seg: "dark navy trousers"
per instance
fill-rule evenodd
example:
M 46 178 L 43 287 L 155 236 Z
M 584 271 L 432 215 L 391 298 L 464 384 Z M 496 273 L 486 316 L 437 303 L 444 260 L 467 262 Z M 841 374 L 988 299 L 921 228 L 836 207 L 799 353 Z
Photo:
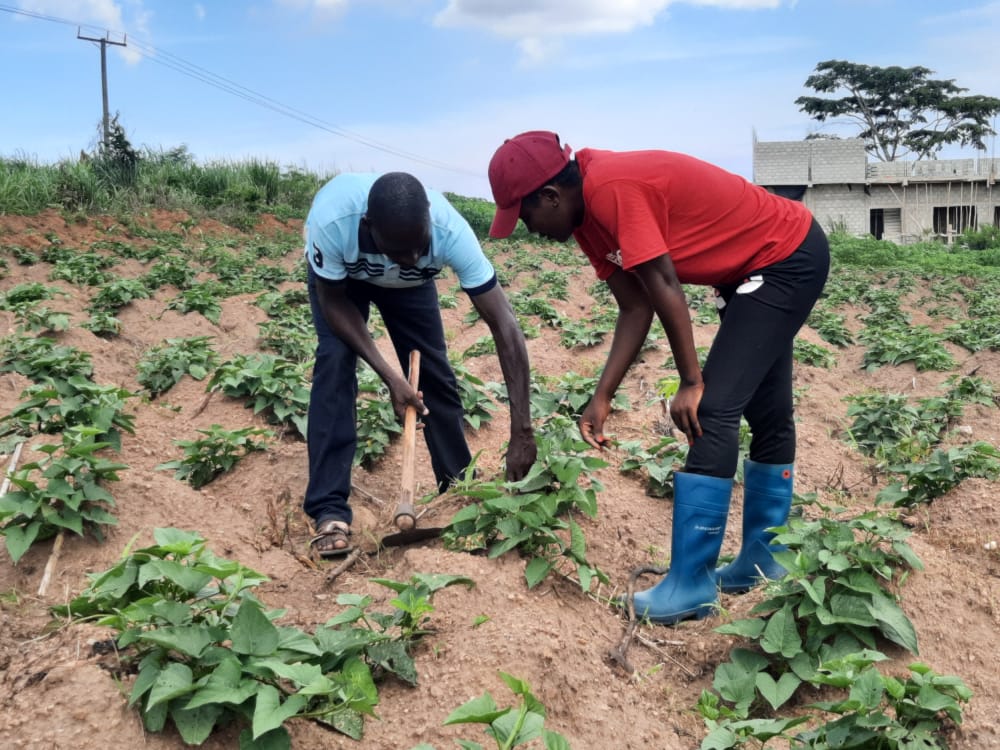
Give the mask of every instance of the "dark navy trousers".
M 741 415 L 746 417 L 752 434 L 749 458 L 754 461 L 769 464 L 789 464 L 794 462 L 796 440 L 793 407 L 792 371 L 794 339 L 821 294 L 828 274 L 830 259 L 827 238 L 815 219 L 809 233 L 793 254 L 784 260 L 754 272 L 742 283 L 715 289 L 725 305 L 719 309 L 721 323 L 703 369 L 704 391 L 697 416 L 703 431 L 689 450 L 685 471 L 724 478 L 735 476 L 739 454 L 739 427 Z
M 379 310 L 403 372 L 408 377 L 410 350 L 417 349 L 421 354 L 418 386 L 429 412 L 423 419 L 423 431 L 440 493 L 470 465 L 471 457 L 464 433 L 464 414 L 455 376 L 448 359 L 436 287 L 432 279 L 417 287 L 386 288 L 365 282 L 347 279 L 347 295 L 367 322 L 372 303 Z M 353 514 L 348 501 L 351 487 L 351 474 L 356 446 L 357 355 L 328 326 L 319 308 L 316 291 L 316 277 L 310 268 L 308 286 L 313 321 L 318 339 L 308 414 L 307 443 L 309 463 L 309 479 L 303 508 L 317 525 L 330 518 L 351 523 Z

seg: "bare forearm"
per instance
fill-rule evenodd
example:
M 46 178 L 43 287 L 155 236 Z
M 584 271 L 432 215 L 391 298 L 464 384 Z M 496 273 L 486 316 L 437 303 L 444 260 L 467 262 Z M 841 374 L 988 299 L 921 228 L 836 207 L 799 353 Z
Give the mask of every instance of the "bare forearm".
M 325 320 L 332 332 L 369 365 L 384 382 L 389 384 L 395 379 L 402 378 L 401 374 L 384 359 L 375 344 L 360 313 L 354 305 L 344 300 L 323 299 L 321 296 L 320 305 Z
M 510 404 L 511 418 L 511 434 L 520 433 L 530 433 L 532 429 L 530 411 L 530 367 L 523 335 L 512 315 L 510 320 L 496 323 L 491 330 L 497 345 L 498 358 L 506 385 Z
M 702 383 L 702 374 L 694 344 L 693 332 L 688 307 L 682 289 L 671 289 L 665 294 L 660 296 L 656 305 L 656 311 L 666 333 L 675 362 L 682 385 L 693 385 Z
M 629 368 L 636 359 L 648 333 L 652 318 L 652 309 L 644 307 L 633 307 L 620 309 L 607 361 L 595 389 L 595 395 L 610 401 L 613 397 Z

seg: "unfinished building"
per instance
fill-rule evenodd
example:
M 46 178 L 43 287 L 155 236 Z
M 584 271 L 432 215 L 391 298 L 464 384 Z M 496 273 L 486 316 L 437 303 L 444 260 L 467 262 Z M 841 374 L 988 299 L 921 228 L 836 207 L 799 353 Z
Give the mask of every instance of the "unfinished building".
M 902 244 L 937 238 L 949 242 L 957 234 L 989 224 L 1000 227 L 1000 191 L 993 188 L 1000 167 L 1000 159 L 984 158 L 882 162 L 868 162 L 863 139 L 815 139 L 798 141 L 754 142 L 753 159 L 753 181 L 779 194 L 804 201 L 826 230 L 836 229 L 860 236 L 868 235 Z

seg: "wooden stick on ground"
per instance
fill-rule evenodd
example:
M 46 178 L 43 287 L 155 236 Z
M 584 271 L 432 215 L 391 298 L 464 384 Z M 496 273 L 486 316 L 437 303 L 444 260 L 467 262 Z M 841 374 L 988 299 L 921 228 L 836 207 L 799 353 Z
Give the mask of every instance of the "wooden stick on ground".
M 0 498 L 6 495 L 11 483 L 11 476 L 15 471 L 24 443 L 17 444 L 13 452 L 11 459 L 5 472 L 2 484 L 0 487 Z
M 663 575 L 667 572 L 667 568 L 657 567 L 641 567 L 633 570 L 628 578 L 626 598 L 629 622 L 617 647 L 610 652 L 608 656 L 612 663 L 620 667 L 631 676 L 635 675 L 635 668 L 628 659 L 626 655 L 634 636 L 639 623 L 634 610 L 634 589 L 638 578 L 645 574 Z
M 57 562 L 60 555 L 63 543 L 65 531 L 60 530 L 55 539 L 51 553 L 45 567 L 44 571 L 37 593 L 39 597 L 44 596 L 56 567 Z
M 355 547 L 342 562 L 327 574 L 325 581 L 326 586 L 331 585 L 336 579 L 340 575 L 353 566 L 364 553 L 360 547 Z
M 384 501 L 355 484 L 352 483 L 351 488 L 352 492 L 356 492 L 364 498 L 369 500 L 376 504 L 378 507 L 382 508 L 386 507 L 386 503 Z

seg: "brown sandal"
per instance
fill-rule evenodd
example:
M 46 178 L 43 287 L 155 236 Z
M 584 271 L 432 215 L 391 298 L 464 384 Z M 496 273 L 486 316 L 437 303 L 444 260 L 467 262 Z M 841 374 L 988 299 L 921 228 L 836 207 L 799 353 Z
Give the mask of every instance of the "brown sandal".
M 316 529 L 316 534 L 310 541 L 311 550 L 322 559 L 332 559 L 344 556 L 354 551 L 349 539 L 352 533 L 349 524 L 338 520 L 330 519 L 321 523 Z M 344 546 L 335 546 L 342 542 Z

